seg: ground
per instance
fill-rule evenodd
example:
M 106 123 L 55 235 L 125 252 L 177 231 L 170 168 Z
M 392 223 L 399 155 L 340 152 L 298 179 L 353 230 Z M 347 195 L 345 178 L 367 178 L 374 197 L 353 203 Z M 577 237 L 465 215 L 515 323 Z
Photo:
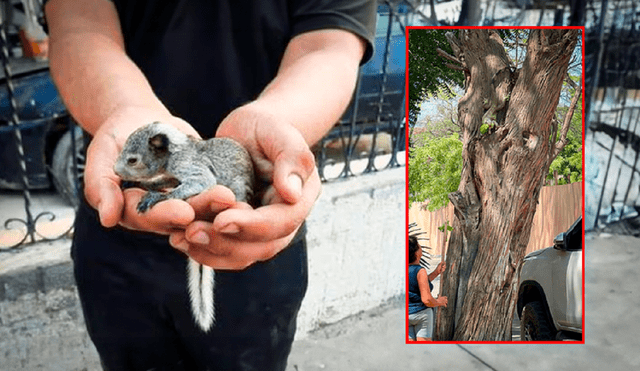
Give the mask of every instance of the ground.
M 586 305 L 585 309 L 586 327 L 584 332 L 585 344 L 569 342 L 564 345 L 518 344 L 509 345 L 447 344 L 404 344 L 404 312 L 400 303 L 363 314 L 313 333 L 307 339 L 295 341 L 289 361 L 288 371 L 347 370 L 474 370 L 570 370 L 606 369 L 610 371 L 640 369 L 640 355 L 637 351 L 637 335 L 640 331 L 640 297 L 637 283 L 640 279 L 640 239 L 629 236 L 615 235 L 596 235 L 587 234 L 585 250 L 585 289 Z

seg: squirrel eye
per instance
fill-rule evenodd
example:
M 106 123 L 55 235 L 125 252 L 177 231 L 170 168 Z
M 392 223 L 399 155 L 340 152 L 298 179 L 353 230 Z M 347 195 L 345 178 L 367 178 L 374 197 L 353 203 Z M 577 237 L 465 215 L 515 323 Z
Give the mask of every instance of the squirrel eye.
M 137 163 L 137 159 L 134 157 L 127 159 L 127 164 L 130 165 L 135 165 Z

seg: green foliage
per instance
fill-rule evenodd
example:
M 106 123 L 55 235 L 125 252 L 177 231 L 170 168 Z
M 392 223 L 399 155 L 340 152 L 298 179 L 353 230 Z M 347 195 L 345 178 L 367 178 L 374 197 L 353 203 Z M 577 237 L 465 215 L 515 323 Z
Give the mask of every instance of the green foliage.
M 449 193 L 456 191 L 460 183 L 462 167 L 462 144 L 456 133 L 448 137 L 433 139 L 425 139 L 423 147 L 411 148 L 411 155 L 409 161 L 409 195 L 411 203 L 429 201 L 428 208 L 431 212 L 447 205 Z
M 495 122 L 486 122 L 488 123 L 483 123 L 480 127 L 480 133 L 484 135 L 485 134 L 496 125 Z
M 413 126 L 416 122 L 420 109 L 421 102 L 429 96 L 436 96 L 450 91 L 453 86 L 464 86 L 464 76 L 462 72 L 444 66 L 448 61 L 437 54 L 436 49 L 440 48 L 450 54 L 454 54 L 445 36 L 446 30 L 420 29 L 410 29 L 409 34 L 409 55 L 408 64 L 409 84 L 408 88 L 409 110 L 409 125 Z
M 448 219 L 444 224 L 436 228 L 440 231 L 444 233 L 445 233 L 444 243 L 446 244 L 447 240 L 447 232 L 449 232 L 453 230 L 453 227 L 450 225 Z
M 558 185 L 567 184 L 577 182 L 582 180 L 582 132 L 583 128 L 582 119 L 582 96 L 577 104 L 571 120 L 570 126 L 567 137 L 567 143 L 563 149 L 550 166 L 547 178 L 547 183 L 552 183 L 554 176 L 554 171 L 557 171 L 559 176 Z M 567 94 L 563 103 L 568 105 L 575 92 L 574 88 L 569 87 L 565 81 L 563 94 Z M 568 110 L 568 106 L 558 106 L 556 113 L 556 117 L 561 125 Z M 571 80 L 577 81 L 582 77 L 570 75 Z
M 581 140 L 572 135 L 569 134 L 567 143 L 561 152 L 551 164 L 547 178 L 548 181 L 553 181 L 554 170 L 558 172 L 559 178 L 558 184 L 565 184 L 577 182 L 582 180 L 582 145 Z

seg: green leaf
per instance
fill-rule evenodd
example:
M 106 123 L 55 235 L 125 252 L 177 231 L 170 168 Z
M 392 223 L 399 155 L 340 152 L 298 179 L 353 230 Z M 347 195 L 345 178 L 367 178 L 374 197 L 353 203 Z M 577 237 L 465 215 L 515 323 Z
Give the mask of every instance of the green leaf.
M 460 182 L 462 167 L 462 143 L 458 138 L 458 133 L 447 137 L 432 139 L 425 139 L 422 146 L 410 149 L 409 170 L 409 192 L 410 202 L 422 202 L 429 201 L 428 210 L 433 211 L 445 206 L 449 203 L 448 194 L 457 190 Z

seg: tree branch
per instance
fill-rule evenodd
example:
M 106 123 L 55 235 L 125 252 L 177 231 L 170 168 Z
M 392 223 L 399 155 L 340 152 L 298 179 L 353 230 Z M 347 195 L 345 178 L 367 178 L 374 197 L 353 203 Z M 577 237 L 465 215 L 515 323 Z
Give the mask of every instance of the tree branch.
M 570 88 L 577 89 L 578 87 L 578 86 L 570 77 L 569 73 L 568 71 L 566 76 L 565 77 L 565 81 L 572 87 Z
M 436 48 L 436 53 L 442 57 L 457 63 L 459 64 L 463 64 L 462 63 L 460 60 L 453 56 L 449 54 L 443 50 L 439 48 Z
M 462 71 L 467 71 L 467 69 L 463 67 L 455 65 L 449 63 L 445 63 L 445 66 L 452 69 Z
M 567 135 L 569 128 L 571 124 L 571 120 L 575 110 L 577 103 L 581 96 L 582 92 L 582 83 L 576 90 L 576 93 L 572 99 L 571 103 L 565 115 L 563 123 L 560 137 L 559 141 L 555 145 L 555 149 L 550 160 L 553 161 L 563 149 L 567 142 Z

